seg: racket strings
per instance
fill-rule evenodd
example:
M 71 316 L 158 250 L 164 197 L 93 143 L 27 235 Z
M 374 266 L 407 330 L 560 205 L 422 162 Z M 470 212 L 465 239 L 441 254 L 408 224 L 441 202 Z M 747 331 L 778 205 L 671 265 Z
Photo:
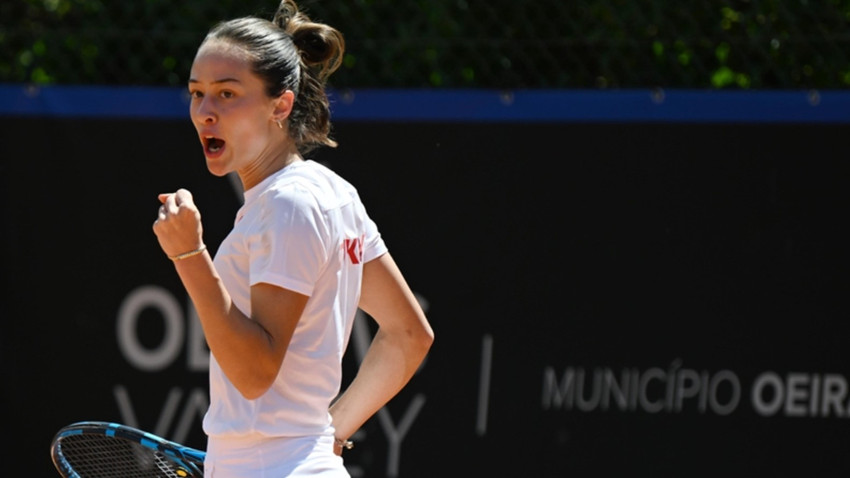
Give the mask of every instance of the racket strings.
M 132 441 L 121 438 L 94 434 L 78 434 L 64 437 L 59 444 L 58 452 L 81 478 L 119 477 L 126 478 L 186 478 L 189 473 L 162 453 Z

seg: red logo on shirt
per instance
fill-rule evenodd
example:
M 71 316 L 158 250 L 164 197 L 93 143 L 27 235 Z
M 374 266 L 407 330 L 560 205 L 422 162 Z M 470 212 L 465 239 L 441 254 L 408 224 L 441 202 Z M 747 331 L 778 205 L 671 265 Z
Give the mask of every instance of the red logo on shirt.
M 344 239 L 344 247 L 349 259 L 352 264 L 356 265 L 361 263 L 363 259 L 363 245 L 364 239 L 362 235 L 360 238 L 348 239 Z

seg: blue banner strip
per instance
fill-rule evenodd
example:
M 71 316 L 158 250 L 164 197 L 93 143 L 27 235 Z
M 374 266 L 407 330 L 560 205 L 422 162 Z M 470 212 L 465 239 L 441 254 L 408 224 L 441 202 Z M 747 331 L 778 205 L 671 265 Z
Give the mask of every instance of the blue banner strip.
M 759 91 L 691 90 L 529 90 L 507 91 L 483 90 L 456 90 L 363 89 L 359 90 L 330 91 L 332 118 L 336 121 L 470 122 L 666 122 L 815 123 L 850 123 L 850 91 L 840 90 L 814 91 L 763 90 Z M 185 88 L 82 86 L 36 86 L 0 84 L 0 116 L 102 118 L 188 119 L 189 100 Z

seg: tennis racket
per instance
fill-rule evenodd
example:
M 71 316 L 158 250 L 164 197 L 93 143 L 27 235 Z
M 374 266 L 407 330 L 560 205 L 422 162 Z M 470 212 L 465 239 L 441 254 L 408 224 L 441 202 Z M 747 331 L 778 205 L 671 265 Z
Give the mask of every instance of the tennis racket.
M 67 478 L 203 478 L 203 464 L 205 452 L 184 446 L 143 431 L 122 424 L 94 421 L 73 423 L 59 430 L 52 441 L 51 452 L 53 462 L 60 474 Z

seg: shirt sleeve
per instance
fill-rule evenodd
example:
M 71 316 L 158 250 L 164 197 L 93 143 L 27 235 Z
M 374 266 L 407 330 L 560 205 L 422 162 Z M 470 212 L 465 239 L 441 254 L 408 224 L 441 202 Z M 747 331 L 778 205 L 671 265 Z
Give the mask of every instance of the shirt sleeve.
M 328 229 L 320 208 L 310 193 L 296 185 L 292 185 L 283 189 L 269 192 L 262 197 L 256 240 L 251 244 L 249 282 L 251 286 L 261 283 L 267 283 L 294 291 L 308 296 L 312 295 L 319 274 L 327 260 Z
M 385 243 L 380 233 L 376 224 L 369 216 L 365 214 L 365 209 L 364 207 L 365 223 L 364 252 L 363 257 L 364 262 L 368 262 L 379 257 L 389 251 Z

